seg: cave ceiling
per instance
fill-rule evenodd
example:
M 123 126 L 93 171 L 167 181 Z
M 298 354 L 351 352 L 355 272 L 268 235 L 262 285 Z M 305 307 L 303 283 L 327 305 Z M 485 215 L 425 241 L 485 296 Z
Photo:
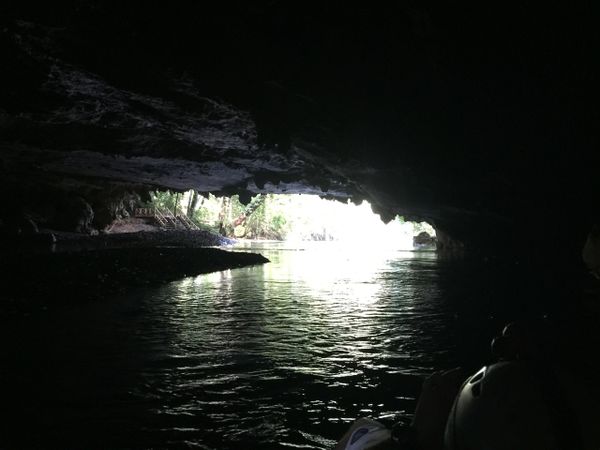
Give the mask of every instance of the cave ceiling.
M 161 5 L 142 2 L 111 3 L 95 1 L 36 6 L 27 2 L 2 7 L 0 46 L 3 59 L 0 92 L 0 168 L 5 186 L 47 183 L 119 183 L 181 190 L 248 195 L 260 192 L 307 192 L 335 198 L 369 199 L 386 220 L 398 213 L 427 219 L 460 235 L 474 223 L 509 229 L 518 221 L 533 224 L 550 216 L 596 215 L 589 206 L 598 193 L 597 125 L 598 15 L 592 6 L 566 8 L 550 7 L 435 6 L 411 2 L 356 6 L 335 2 L 186 2 Z

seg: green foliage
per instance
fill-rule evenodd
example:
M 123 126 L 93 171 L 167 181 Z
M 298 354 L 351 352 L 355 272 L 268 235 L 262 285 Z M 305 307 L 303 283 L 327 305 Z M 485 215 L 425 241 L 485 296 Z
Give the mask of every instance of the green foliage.
M 173 211 L 176 205 L 176 200 L 177 194 L 167 190 L 168 191 L 155 191 L 151 193 L 151 200 L 149 206 L 162 209 L 166 209 L 170 211 Z
M 255 239 L 265 235 L 266 228 L 265 223 L 265 204 L 263 203 L 258 206 L 248 217 L 246 221 L 247 237 L 253 238 Z
M 271 220 L 271 223 L 272 229 L 275 233 L 280 234 L 284 234 L 285 226 L 287 222 L 285 218 L 281 215 L 277 214 L 279 215 L 274 215 Z
M 422 232 L 426 232 L 431 235 L 435 235 L 435 232 L 431 225 L 426 222 L 416 222 L 408 221 L 402 216 L 396 214 L 395 221 L 402 225 L 409 224 L 412 228 L 412 232 L 415 236 Z
M 238 195 L 234 195 L 233 197 L 232 195 L 232 215 L 234 219 L 241 216 L 248 208 L 251 205 L 244 205 L 239 201 L 239 197 Z
M 284 240 L 288 238 L 295 239 L 309 239 L 322 235 L 337 239 L 349 235 L 355 228 L 359 234 L 368 224 L 364 216 L 358 215 L 362 207 L 367 215 L 368 206 L 348 204 L 325 200 L 305 195 L 290 195 L 260 194 L 253 196 L 247 206 L 241 203 L 238 195 L 227 197 L 216 197 L 212 194 L 202 195 L 198 194 L 195 200 L 192 191 L 178 194 L 168 191 L 151 192 L 152 199 L 149 205 L 173 211 L 177 203 L 181 214 L 189 213 L 192 220 L 201 228 L 221 233 L 231 237 L 254 239 Z M 393 222 L 396 227 L 396 232 L 406 236 L 408 240 L 426 230 L 430 235 L 435 235 L 433 228 L 425 222 L 418 223 L 407 221 L 403 216 L 396 216 Z M 377 218 L 367 219 L 377 222 Z
M 413 226 L 413 231 L 414 235 L 417 235 L 422 232 L 426 232 L 430 235 L 434 235 L 435 233 L 432 227 L 428 223 L 424 222 L 411 222 L 412 228 Z
M 197 223 L 207 224 L 211 222 L 212 222 L 211 217 L 212 216 L 210 211 L 205 207 L 200 207 L 193 212 L 192 219 Z

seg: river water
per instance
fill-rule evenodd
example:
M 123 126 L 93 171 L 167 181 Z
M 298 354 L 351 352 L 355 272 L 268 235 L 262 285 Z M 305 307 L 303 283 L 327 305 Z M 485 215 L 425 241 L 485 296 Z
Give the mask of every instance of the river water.
M 13 439 L 32 446 L 71 448 L 330 448 L 354 419 L 362 416 L 381 417 L 393 420 L 411 417 L 423 378 L 434 371 L 459 365 L 474 367 L 487 361 L 489 340 L 512 312 L 500 299 L 510 294 L 522 299 L 523 284 L 517 279 L 502 283 L 494 282 L 495 273 L 481 270 L 474 276 L 474 266 L 459 260 L 441 258 L 434 252 L 377 251 L 343 247 L 330 243 L 314 243 L 302 249 L 286 248 L 285 244 L 262 245 L 258 250 L 271 260 L 269 264 L 186 278 L 157 287 L 139 289 L 104 301 L 60 308 L 14 321 L 7 329 L 13 344 L 4 359 L 2 375 L 11 419 L 5 423 Z

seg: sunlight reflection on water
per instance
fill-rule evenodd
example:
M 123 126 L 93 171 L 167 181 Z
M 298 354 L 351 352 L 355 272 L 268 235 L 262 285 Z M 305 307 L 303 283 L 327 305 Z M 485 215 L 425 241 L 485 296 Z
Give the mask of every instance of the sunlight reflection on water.
M 301 250 L 272 248 L 273 243 L 260 251 L 272 261 L 267 265 L 192 277 L 166 286 L 154 299 L 173 308 L 163 314 L 170 322 L 169 358 L 185 357 L 186 371 L 197 380 L 193 385 L 182 383 L 181 377 L 164 379 L 164 374 L 148 373 L 149 384 L 172 385 L 164 392 L 181 392 L 182 406 L 158 409 L 158 414 L 173 414 L 182 410 L 202 417 L 231 439 L 258 440 L 264 446 L 285 443 L 325 448 L 314 441 L 308 442 L 301 436 L 316 436 L 329 446 L 342 431 L 343 425 L 368 411 L 375 416 L 383 414 L 402 415 L 411 409 L 421 376 L 431 370 L 436 351 L 422 353 L 423 324 L 430 323 L 432 329 L 443 330 L 444 313 L 439 308 L 436 290 L 435 254 L 392 251 L 360 251 L 330 243 L 320 243 Z M 197 404 L 193 389 L 201 389 L 212 408 L 223 404 L 225 411 L 214 415 Z M 252 419 L 271 423 L 274 427 L 258 428 Z M 164 396 L 167 405 L 173 403 Z
M 28 386 L 41 386 L 28 400 L 60 436 L 75 436 L 79 447 L 100 448 L 100 444 L 85 440 L 100 436 L 104 448 L 170 447 L 229 448 L 282 448 L 292 446 L 317 449 L 330 448 L 354 418 L 366 415 L 410 418 L 423 376 L 454 362 L 453 316 L 441 294 L 439 261 L 435 253 L 359 250 L 330 243 L 317 243 L 300 250 L 264 243 L 259 250 L 272 263 L 187 278 L 157 287 L 150 287 L 96 304 L 81 305 L 74 311 L 57 311 L 50 319 L 32 327 L 31 347 L 27 352 L 33 366 L 54 368 L 44 370 L 43 385 L 33 369 L 19 383 Z M 99 433 L 99 429 L 111 429 L 111 433 Z

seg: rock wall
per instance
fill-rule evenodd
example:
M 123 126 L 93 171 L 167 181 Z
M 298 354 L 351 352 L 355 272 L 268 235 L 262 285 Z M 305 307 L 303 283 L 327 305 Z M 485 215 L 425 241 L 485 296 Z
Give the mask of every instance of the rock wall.
M 595 204 L 600 190 L 595 80 L 600 71 L 594 57 L 598 45 L 593 11 L 545 6 L 493 12 L 483 4 L 468 13 L 456 5 L 431 6 L 394 3 L 377 8 L 327 5 L 286 7 L 277 2 L 227 2 L 160 7 L 98 2 L 34 7 L 27 2 L 9 6 L 1 19 L 0 40 L 3 68 L 0 83 L 0 172 L 3 191 L 13 198 L 0 214 L 3 221 L 22 216 L 18 205 L 31 203 L 33 222 L 88 232 L 102 228 L 113 218 L 125 215 L 132 198 L 124 192 L 142 192 L 157 188 L 241 195 L 241 199 L 260 192 L 309 193 L 335 198 L 368 199 L 385 221 L 397 214 L 434 223 L 443 236 L 440 246 L 500 252 L 524 252 L 545 256 L 557 250 L 573 261 L 578 258 L 591 223 L 599 221 Z M 44 193 L 61 192 L 54 203 Z M 41 195 L 47 203 L 30 200 Z

